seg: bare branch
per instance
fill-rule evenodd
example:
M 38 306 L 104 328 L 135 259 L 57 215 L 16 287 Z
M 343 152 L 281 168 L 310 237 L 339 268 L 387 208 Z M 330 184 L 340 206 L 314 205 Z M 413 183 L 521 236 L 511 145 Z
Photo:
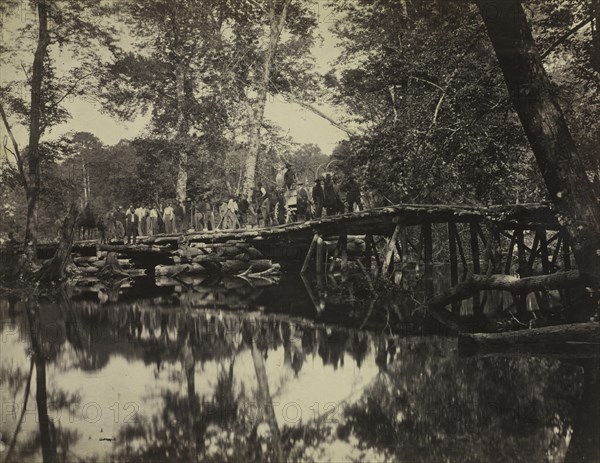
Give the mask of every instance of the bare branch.
M 13 153 L 17 162 L 18 169 L 24 186 L 27 191 L 27 187 L 28 189 L 27 179 L 25 174 L 23 162 L 18 145 L 13 133 L 3 106 L 0 101 L 0 115 L 3 121 L 5 127 L 13 145 L 14 151 Z
M 317 108 L 308 103 L 304 102 L 293 97 L 289 95 L 286 95 L 286 98 L 289 102 L 297 104 L 302 107 L 312 112 L 317 115 L 326 120 L 335 127 L 351 136 L 358 136 L 357 132 L 339 122 L 327 115 Z
M 428 80 L 414 76 L 410 76 L 408 80 L 412 79 L 420 81 L 428 84 L 437 88 L 443 92 L 447 91 L 446 90 L 440 86 Z
M 76 88 L 81 82 L 94 74 L 94 73 L 90 72 L 80 78 L 66 91 L 64 95 L 51 105 L 51 107 L 55 107 L 59 105 L 65 98 L 73 93 Z
M 567 39 L 592 21 L 592 17 L 591 16 L 577 24 L 557 39 L 540 55 L 541 59 L 544 59 L 551 53 L 560 45 L 566 41 Z

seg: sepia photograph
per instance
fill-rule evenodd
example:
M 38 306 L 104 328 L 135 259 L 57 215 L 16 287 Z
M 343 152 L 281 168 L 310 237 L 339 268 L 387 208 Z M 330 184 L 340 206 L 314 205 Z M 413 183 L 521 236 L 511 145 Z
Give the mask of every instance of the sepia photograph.
M 600 463 L 600 0 L 0 0 L 0 463 Z

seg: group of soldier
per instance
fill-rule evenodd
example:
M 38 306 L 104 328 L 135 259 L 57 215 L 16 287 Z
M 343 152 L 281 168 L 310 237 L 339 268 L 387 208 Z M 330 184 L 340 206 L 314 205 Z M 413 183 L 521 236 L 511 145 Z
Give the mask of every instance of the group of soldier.
M 342 184 L 329 174 L 315 180 L 313 188 L 298 183 L 291 167 L 288 164 L 283 180 L 283 184 L 265 187 L 259 182 L 250 198 L 239 195 L 216 199 L 205 197 L 194 200 L 187 198 L 183 201 L 175 200 L 161 201 L 153 205 L 144 204 L 126 207 L 119 206 L 110 210 L 95 222 L 104 240 L 118 239 L 135 244 L 137 236 L 150 236 L 164 233 L 169 234 L 183 233 L 189 231 L 208 231 L 218 229 L 233 229 L 257 226 L 263 227 L 318 218 L 324 215 L 333 215 L 362 208 L 360 197 L 360 187 L 351 176 Z M 93 216 L 88 204 L 84 213 Z
M 98 221 L 98 228 L 105 232 L 107 239 L 127 239 L 127 243 L 136 243 L 136 236 L 150 236 L 164 233 L 169 234 L 185 232 L 190 229 L 199 230 L 215 230 L 215 220 L 212 203 L 208 200 L 199 200 L 194 202 L 189 199 L 182 201 L 168 200 L 155 205 L 140 205 L 136 207 L 132 205 L 126 208 L 119 206 L 108 211 L 103 218 Z

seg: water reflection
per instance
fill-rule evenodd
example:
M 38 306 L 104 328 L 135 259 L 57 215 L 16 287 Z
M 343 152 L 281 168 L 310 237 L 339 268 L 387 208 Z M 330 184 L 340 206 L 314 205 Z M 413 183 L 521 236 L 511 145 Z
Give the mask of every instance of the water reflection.
M 111 285 L 113 297 L 98 299 L 97 294 L 106 290 L 77 287 L 46 296 L 31 294 L 1 300 L 0 398 L 3 404 L 0 425 L 3 461 L 112 461 L 116 462 L 189 461 L 478 461 L 547 461 L 556 462 L 597 457 L 599 402 L 598 359 L 562 361 L 547 358 L 515 357 L 460 358 L 456 353 L 456 341 L 450 337 L 395 335 L 374 312 L 365 324 L 364 311 L 352 317 L 355 306 L 344 302 L 340 292 L 326 295 L 326 311 L 319 311 L 303 286 L 260 288 L 220 280 L 203 285 L 188 282 L 145 289 L 146 298 L 139 298 L 140 281 Z M 228 305 L 245 302 L 244 311 L 237 311 Z

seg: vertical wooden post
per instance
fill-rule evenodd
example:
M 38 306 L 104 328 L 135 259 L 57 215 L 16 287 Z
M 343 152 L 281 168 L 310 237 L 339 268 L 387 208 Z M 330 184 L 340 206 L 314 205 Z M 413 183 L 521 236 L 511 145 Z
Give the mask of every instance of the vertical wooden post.
M 488 235 L 485 252 L 488 265 L 487 264 L 486 274 L 489 275 L 503 272 L 502 271 L 502 257 L 500 253 L 500 233 L 497 227 L 492 223 L 487 223 L 487 233 Z
M 481 274 L 480 257 L 479 244 L 477 228 L 477 224 L 473 222 L 469 223 L 470 243 L 472 262 L 473 274 Z M 483 304 L 481 303 L 480 292 L 476 291 L 473 296 L 473 309 L 474 315 L 478 316 L 483 313 Z
M 542 266 L 544 274 L 549 274 L 550 272 L 549 257 L 547 243 L 547 236 L 545 228 L 540 228 L 535 232 L 539 234 L 540 249 L 540 253 L 542 262 Z
M 448 222 L 447 228 L 448 232 L 449 251 L 450 263 L 451 284 L 452 288 L 458 284 L 458 263 L 457 248 L 455 232 L 456 228 L 454 222 Z M 452 303 L 452 311 L 457 313 L 460 309 L 460 303 Z
M 347 234 L 344 232 L 339 238 L 339 247 L 341 251 L 341 269 L 342 281 L 346 281 L 348 270 L 348 265 L 347 242 Z
M 428 269 L 431 274 L 433 263 L 432 240 L 432 227 L 431 223 L 427 222 L 423 223 L 421 227 L 423 239 L 423 257 L 425 265 L 426 273 Z
M 382 268 L 382 264 L 380 258 L 377 247 L 374 240 L 373 236 L 371 234 L 370 239 L 370 241 L 372 249 L 376 264 L 376 268 L 378 273 L 380 272 Z
M 393 270 L 393 261 L 396 239 L 397 241 L 401 228 L 401 224 L 397 224 L 393 232 L 391 237 L 387 243 L 386 252 L 383 265 L 382 275 L 390 274 Z
M 455 228 L 455 224 L 449 221 L 448 226 L 449 250 L 450 263 L 451 277 L 451 285 L 455 287 L 458 283 L 458 264 L 457 249 L 454 232 Z
M 566 230 L 562 230 L 563 236 L 563 256 L 564 270 L 566 271 L 571 270 L 570 246 L 570 241 L 568 233 Z
M 402 264 L 403 263 L 407 262 L 408 258 L 408 231 L 406 227 L 402 227 L 400 234 L 401 257 Z
M 539 236 L 537 232 L 536 232 L 533 243 L 530 256 L 528 263 L 528 270 L 529 274 L 532 272 L 535 259 L 538 253 L 539 241 Z
M 518 273 L 520 277 L 524 277 L 528 275 L 527 268 L 526 252 L 525 247 L 523 229 L 519 228 L 514 230 L 514 235 L 516 239 L 518 256 Z
M 371 268 L 371 259 L 372 261 L 371 255 L 372 251 L 371 242 L 372 238 L 370 234 L 366 234 L 365 239 L 365 267 L 370 270 Z
M 305 274 L 308 269 L 309 263 L 311 258 L 315 251 L 317 242 L 319 236 L 318 233 L 315 233 L 312 240 L 308 251 L 306 256 L 301 270 L 301 274 Z
M 422 249 L 423 249 L 424 273 L 424 279 L 425 295 L 426 299 L 430 299 L 434 295 L 433 272 L 432 231 L 432 226 L 431 222 L 426 222 L 421 225 Z
M 470 243 L 472 259 L 473 273 L 476 274 L 481 274 L 479 244 L 478 240 L 477 225 L 476 223 L 469 223 L 470 233 Z
M 556 241 L 555 247 L 551 261 L 551 265 L 552 269 L 553 270 L 557 269 L 557 263 L 560 253 L 562 245 L 563 239 L 562 234 L 560 231 Z
M 332 261 L 328 268 L 328 273 L 333 273 L 335 269 L 335 266 L 337 258 L 339 254 L 340 247 L 341 241 L 341 237 L 342 236 L 338 237 L 338 242 L 335 249 L 333 254 Z M 326 259 L 326 262 L 328 262 L 328 259 Z
M 512 262 L 512 258 L 516 241 L 516 232 L 514 229 L 512 233 L 507 256 L 504 271 L 504 273 L 508 275 L 510 273 Z
M 324 259 L 324 243 L 323 239 L 319 234 L 317 239 L 316 248 L 316 271 L 318 275 L 324 272 L 324 268 L 325 264 Z

